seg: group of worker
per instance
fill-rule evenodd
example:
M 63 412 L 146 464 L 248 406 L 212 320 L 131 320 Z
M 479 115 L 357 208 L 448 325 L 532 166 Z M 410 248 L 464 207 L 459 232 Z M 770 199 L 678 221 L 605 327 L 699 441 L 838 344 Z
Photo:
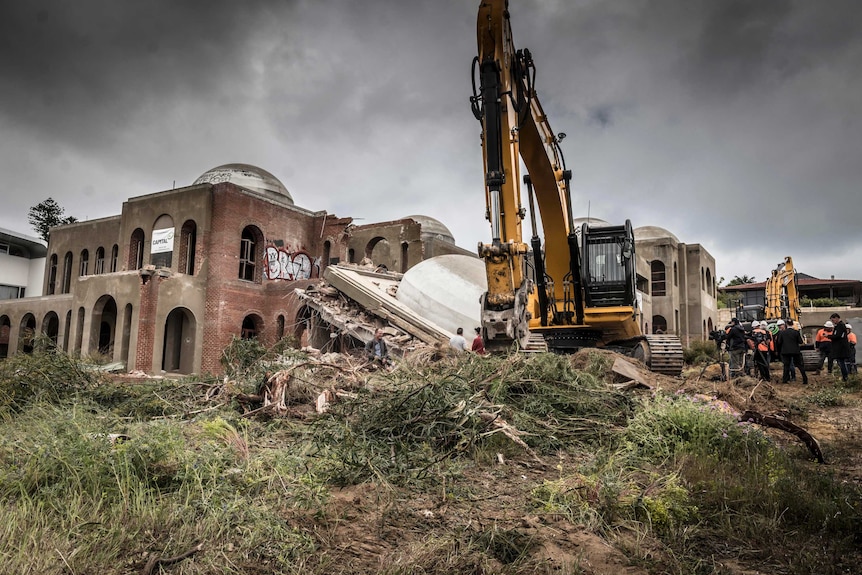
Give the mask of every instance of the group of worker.
M 782 383 L 788 383 L 796 380 L 796 370 L 799 370 L 803 384 L 808 384 L 808 379 L 804 366 L 801 352 L 804 341 L 800 332 L 798 323 L 789 324 L 780 318 L 776 323 L 778 331 L 773 334 L 767 322 L 752 321 L 750 331 L 746 331 L 737 318 L 732 318 L 730 323 L 725 329 L 725 346 L 730 356 L 730 375 L 732 379 L 750 371 L 750 365 L 747 360 L 751 359 L 760 379 L 767 381 L 771 380 L 770 365 L 773 357 L 779 357 L 783 365 Z M 844 382 L 848 379 L 848 374 L 856 372 L 855 354 L 856 336 L 852 332 L 852 327 L 842 321 L 839 314 L 834 313 L 817 334 L 814 347 L 820 351 L 821 363 L 818 369 L 822 367 L 823 361 L 828 361 L 827 370 L 832 373 L 833 363 L 838 364 Z
M 828 373 L 833 373 L 834 364 L 837 364 L 843 380 L 847 381 L 849 373 L 857 373 L 857 368 L 855 360 L 856 336 L 852 331 L 852 325 L 843 323 L 839 314 L 834 313 L 817 333 L 815 339 L 815 347 L 820 353 L 821 362 L 820 367 L 826 362 Z
M 463 328 L 458 327 L 455 335 L 451 337 L 449 343 L 450 347 L 457 352 L 468 351 L 466 340 L 463 335 Z M 486 355 L 486 351 L 480 327 L 476 327 L 474 330 L 476 334 L 471 343 L 470 350 L 480 355 Z

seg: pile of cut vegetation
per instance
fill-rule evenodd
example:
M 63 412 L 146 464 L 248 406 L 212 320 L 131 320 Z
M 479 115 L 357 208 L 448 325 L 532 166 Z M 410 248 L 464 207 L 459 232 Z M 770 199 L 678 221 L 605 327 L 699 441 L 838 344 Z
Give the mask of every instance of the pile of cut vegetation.
M 0 362 L 0 502 L 5 520 L 0 527 L 0 562 L 9 573 L 427 573 L 628 573 L 850 573 L 859 563 L 860 491 L 856 485 L 834 481 L 828 468 L 810 461 L 803 445 L 780 449 L 754 424 L 743 422 L 708 397 L 648 390 L 622 391 L 611 384 L 613 354 L 595 352 L 569 357 L 545 354 L 404 359 L 390 370 L 371 370 L 361 359 L 335 355 L 313 357 L 282 345 L 271 350 L 236 341 L 225 353 L 225 377 L 117 381 L 92 376 L 86 366 L 50 348 Z M 314 404 L 323 394 L 327 399 L 323 410 Z

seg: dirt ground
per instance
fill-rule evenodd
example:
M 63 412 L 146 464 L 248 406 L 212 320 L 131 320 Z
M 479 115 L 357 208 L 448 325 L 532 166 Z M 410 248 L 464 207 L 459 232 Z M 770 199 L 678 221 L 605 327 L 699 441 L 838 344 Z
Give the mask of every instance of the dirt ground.
M 484 573 L 507 572 L 504 555 L 498 565 L 487 565 L 487 558 L 476 558 L 474 563 L 459 550 L 459 545 L 494 531 L 501 540 L 493 543 L 503 554 L 507 548 L 505 537 L 519 538 L 510 548 L 528 547 L 538 573 L 580 573 L 586 575 L 650 575 L 650 571 L 635 565 L 619 548 L 627 548 L 639 557 L 659 556 L 664 550 L 647 548 L 651 543 L 635 539 L 635 534 L 618 533 L 613 547 L 603 538 L 567 521 L 549 519 L 523 513 L 530 489 L 545 479 L 554 479 L 560 474 L 551 460 L 544 467 L 527 458 L 469 470 L 465 479 L 473 486 L 469 492 L 452 497 L 444 480 L 434 495 L 420 494 L 390 486 L 367 484 L 336 490 L 324 516 L 295 517 L 299 529 L 313 528 L 322 545 L 314 567 L 328 572 L 351 573 L 401 572 L 410 573 Z M 718 381 L 719 366 L 687 368 L 679 379 L 651 373 L 645 375 L 653 389 L 709 396 L 726 403 L 739 413 L 749 410 L 786 417 L 810 432 L 819 442 L 827 465 L 845 482 L 862 482 L 862 463 L 858 457 L 862 439 L 862 395 L 859 391 L 838 393 L 837 378 L 824 374 L 810 374 L 810 384 L 780 383 L 780 364 L 773 364 L 773 382 L 744 377 L 734 381 Z M 766 432 L 778 443 L 790 449 L 806 450 L 797 437 L 771 428 Z M 720 566 L 720 572 L 735 575 L 754 575 L 761 572 L 729 562 Z M 425 557 L 436 566 L 417 569 Z M 572 360 L 576 367 L 587 359 L 574 355 Z M 452 533 L 462 533 L 462 541 L 452 540 Z M 441 560 L 452 562 L 444 566 L 439 565 Z M 641 388 L 632 393 L 650 392 Z

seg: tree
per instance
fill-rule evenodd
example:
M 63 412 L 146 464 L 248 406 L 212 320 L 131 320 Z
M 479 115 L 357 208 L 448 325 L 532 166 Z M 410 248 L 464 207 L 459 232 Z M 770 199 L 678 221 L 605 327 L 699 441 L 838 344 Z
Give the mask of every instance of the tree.
M 74 216 L 63 217 L 65 209 L 57 203 L 53 198 L 50 197 L 29 209 L 28 218 L 29 223 L 44 241 L 48 242 L 50 233 L 50 228 L 60 225 L 70 224 L 79 221 Z
M 741 276 L 736 276 L 728 282 L 727 286 L 732 286 L 748 284 L 756 282 L 755 278 L 745 275 Z

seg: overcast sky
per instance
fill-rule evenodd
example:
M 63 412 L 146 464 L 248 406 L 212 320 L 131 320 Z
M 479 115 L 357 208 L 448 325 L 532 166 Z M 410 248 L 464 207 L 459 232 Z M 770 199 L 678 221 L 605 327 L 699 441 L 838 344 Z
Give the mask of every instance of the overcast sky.
M 188 1 L 0 0 L 0 168 L 3 174 L 0 227 L 35 236 L 27 221 L 28 208 L 51 196 L 80 220 L 118 215 L 126 198 L 191 184 L 202 173 L 223 163 L 244 162 L 269 170 L 285 184 L 298 205 L 367 223 L 421 213 L 441 220 L 467 250 L 490 238 L 484 204 L 479 125 L 469 107 L 478 0 L 232 0 Z M 862 279 L 862 41 L 859 0 L 618 0 L 510 0 L 515 47 L 531 49 L 537 68 L 536 89 L 554 130 L 568 134 L 562 145 L 573 179 L 575 215 L 667 228 L 685 243 L 703 245 L 716 259 L 716 278 L 747 275 L 761 281 L 789 254 L 799 271 L 823 278 Z

